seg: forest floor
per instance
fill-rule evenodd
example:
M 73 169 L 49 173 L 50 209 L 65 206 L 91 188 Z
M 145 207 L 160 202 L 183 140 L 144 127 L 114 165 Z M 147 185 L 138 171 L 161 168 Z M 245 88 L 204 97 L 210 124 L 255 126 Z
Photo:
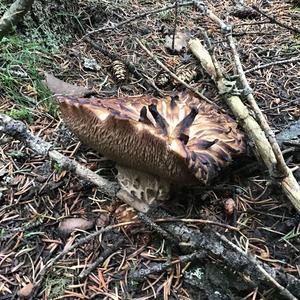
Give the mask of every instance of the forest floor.
M 242 270 L 229 269 L 223 263 L 221 258 L 211 255 L 197 259 L 182 259 L 185 253 L 135 218 L 133 210 L 118 200 L 103 195 L 90 183 L 81 179 L 45 157 L 39 156 L 24 144 L 7 135 L 0 136 L 0 300 L 22 297 L 37 299 L 281 299 L 277 289 L 266 285 L 254 286 Z M 174 8 L 145 16 L 116 28 L 112 26 L 141 13 L 171 4 L 167 1 L 129 1 L 79 1 L 76 5 L 70 1 L 53 1 L 46 6 L 37 1 L 15 32 L 5 37 L 0 44 L 0 112 L 26 123 L 32 133 L 51 143 L 55 149 L 108 179 L 115 180 L 115 164 L 82 145 L 60 120 L 58 107 L 43 83 L 44 70 L 67 82 L 90 88 L 102 97 L 147 94 L 157 95 L 157 91 L 148 84 L 154 78 L 162 94 L 183 88 L 170 80 L 162 87 L 155 77 L 164 76 L 159 66 L 136 44 L 135 37 L 139 39 L 172 70 L 194 70 L 197 65 L 198 75 L 189 83 L 231 114 L 210 78 L 199 68 L 199 64 L 185 46 L 177 53 L 171 53 L 165 46 L 166 36 L 173 34 L 176 17 Z M 192 191 L 184 191 L 166 203 L 164 208 L 177 218 L 186 219 L 185 225 L 192 229 L 217 231 L 243 250 L 272 268 L 300 279 L 300 216 L 263 167 L 254 157 L 250 142 L 247 156 L 231 173 L 216 180 L 212 186 L 196 188 Z M 276 135 L 285 132 L 293 124 L 300 124 L 300 35 L 292 29 L 300 27 L 300 7 L 290 1 L 244 1 L 258 6 L 261 11 L 292 27 L 285 28 L 257 12 L 245 15 L 238 13 L 235 1 L 205 1 L 220 18 L 235 25 L 233 31 L 242 63 L 256 100 Z M 208 31 L 217 57 L 221 62 L 227 76 L 236 75 L 231 54 L 220 30 L 194 7 L 190 5 L 178 8 L 177 32 L 185 32 L 188 36 L 201 38 L 201 27 Z M 111 27 L 88 37 L 119 58 L 133 63 L 143 77 L 138 80 L 128 69 L 125 81 L 119 81 L 111 66 L 113 60 L 82 38 L 86 33 L 104 26 Z M 283 143 L 284 137 L 280 141 L 288 165 L 295 170 L 295 176 L 300 182 L 300 154 L 299 143 Z M 94 230 L 116 224 L 114 228 L 72 248 L 81 237 L 89 237 Z M 196 223 L 198 219 L 210 220 L 232 226 L 237 230 Z M 226 214 L 224 203 L 229 199 L 234 199 L 235 207 L 233 215 Z M 291 63 L 274 64 L 255 70 L 250 69 L 262 65 L 295 58 Z M 49 261 L 71 248 L 50 267 L 45 269 Z M 79 276 L 99 258 L 98 264 L 83 276 Z M 72 231 L 71 221 L 83 230 Z M 144 277 L 143 269 L 152 269 L 152 273 Z M 8 7 L 0 3 L 0 14 Z M 130 225 L 117 225 L 129 220 L 134 222 Z

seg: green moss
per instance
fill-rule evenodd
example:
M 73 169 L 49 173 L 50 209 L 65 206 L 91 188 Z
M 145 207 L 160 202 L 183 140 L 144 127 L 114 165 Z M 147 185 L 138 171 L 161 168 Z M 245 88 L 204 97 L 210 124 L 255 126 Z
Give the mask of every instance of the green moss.
M 28 108 L 35 108 L 38 103 L 42 104 L 48 112 L 55 115 L 55 107 L 49 97 L 51 95 L 42 82 L 43 78 L 42 70 L 51 67 L 51 69 L 55 69 L 53 62 L 48 57 L 50 49 L 46 44 L 32 38 L 28 38 L 23 36 L 15 35 L 3 38 L 0 47 L 0 93 L 2 97 L 7 99 L 12 102 Z M 29 122 L 29 112 L 25 109 L 20 109 L 22 110 L 10 112 L 18 119 L 27 119 Z
M 32 113 L 29 109 L 25 108 L 21 108 L 20 110 L 16 110 L 14 109 L 6 114 L 15 119 L 26 121 L 29 123 L 32 123 L 33 121 Z
M 46 279 L 45 284 L 46 288 L 48 291 L 48 299 L 53 299 L 64 294 L 71 282 L 71 279 L 66 276 L 67 275 L 61 274 L 57 274 L 51 273 Z

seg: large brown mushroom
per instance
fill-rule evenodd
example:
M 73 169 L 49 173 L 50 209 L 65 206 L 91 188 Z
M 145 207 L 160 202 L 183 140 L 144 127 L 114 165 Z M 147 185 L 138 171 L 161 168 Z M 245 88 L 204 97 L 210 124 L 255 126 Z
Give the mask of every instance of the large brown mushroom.
M 137 209 L 145 212 L 153 202 L 168 198 L 169 183 L 185 184 L 206 184 L 218 174 L 220 170 L 231 163 L 233 157 L 245 151 L 244 135 L 238 130 L 236 122 L 227 115 L 220 113 L 211 105 L 198 99 L 190 93 L 184 92 L 161 99 L 148 96 L 140 96 L 104 99 L 94 98 L 81 98 L 69 96 L 57 96 L 59 101 L 63 119 L 69 128 L 79 137 L 81 141 L 111 160 L 116 161 L 118 170 L 118 178 L 121 188 L 118 196 Z

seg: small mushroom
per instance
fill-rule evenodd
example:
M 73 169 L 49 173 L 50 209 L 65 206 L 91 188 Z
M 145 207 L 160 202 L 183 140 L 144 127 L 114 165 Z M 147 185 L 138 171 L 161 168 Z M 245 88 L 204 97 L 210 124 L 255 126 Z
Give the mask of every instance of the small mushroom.
M 212 179 L 217 176 L 221 169 L 229 165 L 233 157 L 245 151 L 244 135 L 238 130 L 236 122 L 227 115 L 218 112 L 212 105 L 200 100 L 190 93 L 182 92 L 160 99 L 149 96 L 140 96 L 104 99 L 94 98 L 80 98 L 69 96 L 57 96 L 60 106 L 63 119 L 71 130 L 79 137 L 81 141 L 108 158 L 115 161 L 118 166 L 118 179 L 122 188 L 118 196 L 137 209 L 144 212 L 148 210 L 150 204 L 168 198 L 169 183 L 185 184 L 206 184 Z

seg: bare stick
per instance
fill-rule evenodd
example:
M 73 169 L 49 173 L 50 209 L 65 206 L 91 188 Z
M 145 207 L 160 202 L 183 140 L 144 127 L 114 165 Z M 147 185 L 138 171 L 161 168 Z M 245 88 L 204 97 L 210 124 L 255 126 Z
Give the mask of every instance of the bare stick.
M 47 155 L 61 165 L 62 167 L 74 172 L 79 176 L 84 179 L 91 182 L 97 186 L 101 192 L 111 197 L 115 196 L 118 188 L 116 184 L 98 175 L 87 168 L 83 166 L 74 160 L 68 158 L 59 152 L 55 150 L 51 150 L 52 146 L 51 144 L 34 135 L 29 131 L 24 123 L 17 121 L 6 115 L 0 114 L 0 133 L 4 133 L 13 137 L 21 141 L 26 143 L 31 149 L 40 155 Z
M 294 57 L 290 59 L 281 60 L 268 63 L 260 65 L 257 66 L 250 69 L 244 71 L 245 74 L 250 73 L 254 71 L 270 67 L 275 65 L 286 64 L 298 62 L 300 61 L 300 57 Z
M 94 262 L 81 272 L 78 277 L 81 278 L 79 279 L 85 278 L 92 272 L 109 256 L 115 251 L 124 243 L 125 239 L 121 234 L 120 234 L 119 238 L 116 241 L 111 247 L 107 247 Z
M 9 8 L 4 14 L 0 20 L 0 42 L 6 33 L 7 33 L 11 30 L 13 26 L 17 24 L 23 17 L 31 7 L 34 1 L 35 0 L 16 0 Z
M 193 261 L 197 259 L 197 260 L 202 259 L 206 257 L 206 253 L 204 253 L 201 251 L 187 255 L 179 256 L 178 258 L 172 261 L 168 261 L 163 263 L 157 263 L 150 267 L 140 269 L 136 271 L 129 273 L 129 278 L 133 280 L 139 281 L 140 280 L 144 280 L 145 276 L 148 276 L 154 273 L 157 273 L 162 272 L 173 266 L 178 263 L 185 263 Z
M 157 9 L 150 11 L 145 12 L 134 16 L 130 18 L 119 23 L 115 24 L 111 26 L 105 26 L 94 30 L 89 32 L 85 35 L 82 37 L 84 38 L 91 34 L 103 32 L 107 30 L 113 30 L 117 28 L 132 22 L 138 19 L 140 19 L 152 14 L 158 13 L 163 11 L 176 8 L 176 6 L 179 6 L 180 7 L 193 5 L 193 1 L 186 1 L 188 2 L 177 3 L 170 5 Z
M 259 9 L 256 5 L 252 5 L 252 8 L 259 13 L 270 20 L 272 22 L 282 27 L 297 33 L 300 34 L 300 29 L 291 25 L 289 25 L 280 21 L 279 21 L 274 17 L 267 14 Z

